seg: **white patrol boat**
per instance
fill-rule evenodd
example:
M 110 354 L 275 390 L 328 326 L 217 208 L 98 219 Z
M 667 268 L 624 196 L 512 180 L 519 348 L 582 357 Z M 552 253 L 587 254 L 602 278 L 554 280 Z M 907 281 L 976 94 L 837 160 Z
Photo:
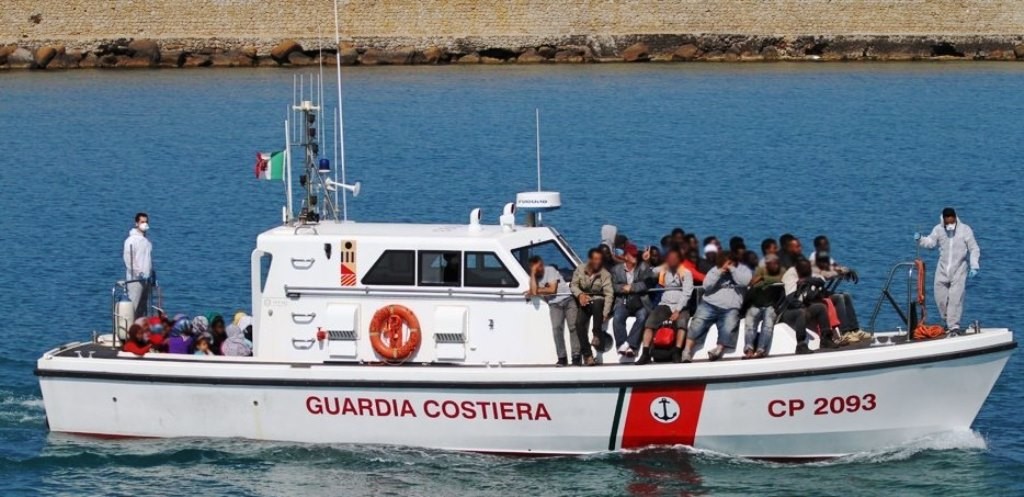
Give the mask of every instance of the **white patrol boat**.
M 358 193 L 358 185 L 331 179 L 318 155 L 314 127 L 321 107 L 313 101 L 296 102 L 297 126 L 304 150 L 303 200 L 299 214 L 292 214 L 290 187 L 282 225 L 260 234 L 251 258 L 251 308 L 254 348 L 251 358 L 150 353 L 140 357 L 119 350 L 132 307 L 115 304 L 114 332 L 49 350 L 36 363 L 50 430 L 104 437 L 224 437 L 328 444 L 387 444 L 497 453 L 578 454 L 676 444 L 742 456 L 761 458 L 822 458 L 885 448 L 943 432 L 968 430 L 1016 345 L 1010 330 L 973 328 L 968 335 L 917 342 L 906 331 L 878 332 L 867 348 L 794 356 L 795 332 L 779 323 L 769 358 L 740 361 L 735 351 L 712 363 L 701 350 L 692 364 L 623 365 L 612 352 L 603 354 L 601 367 L 557 367 L 547 302 L 523 296 L 529 288 L 526 261 L 535 254 L 567 275 L 581 262 L 557 231 L 541 224 L 540 213 L 559 207 L 559 194 L 541 191 L 519 194 L 516 203 L 506 205 L 497 225 L 484 224 L 478 208 L 464 225 L 358 224 L 339 214 L 338 194 Z M 517 209 L 526 220 L 517 224 Z

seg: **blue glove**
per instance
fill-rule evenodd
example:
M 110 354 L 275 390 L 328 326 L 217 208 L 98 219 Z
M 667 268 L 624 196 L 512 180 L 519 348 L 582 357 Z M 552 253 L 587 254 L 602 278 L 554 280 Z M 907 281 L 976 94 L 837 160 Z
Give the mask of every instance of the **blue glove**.
M 915 241 L 919 241 L 922 237 L 922 233 L 918 232 L 914 234 L 914 239 Z
M 971 269 L 968 274 L 969 278 L 973 279 L 974 278 L 977 276 L 979 270 L 977 269 Z

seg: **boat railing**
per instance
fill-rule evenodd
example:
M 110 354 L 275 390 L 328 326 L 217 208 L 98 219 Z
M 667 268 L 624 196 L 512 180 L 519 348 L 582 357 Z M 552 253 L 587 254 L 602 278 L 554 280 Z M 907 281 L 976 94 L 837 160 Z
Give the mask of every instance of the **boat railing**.
M 915 263 L 911 261 L 898 263 L 894 265 L 890 271 L 872 312 L 868 325 L 868 331 L 876 331 L 876 322 L 884 304 L 888 303 L 895 311 L 908 330 L 912 328 L 914 302 L 913 285 L 915 278 Z M 907 270 L 906 287 L 906 310 L 903 309 L 891 291 L 894 281 L 903 268 Z M 913 335 L 908 331 L 908 337 Z
M 118 280 L 111 288 L 112 337 L 113 347 L 118 347 L 120 339 L 119 331 L 122 327 L 127 332 L 132 323 L 128 322 L 121 322 L 123 320 L 118 313 L 117 304 L 123 298 L 128 298 L 128 284 L 142 284 L 147 281 L 147 278 L 129 280 Z M 148 296 L 149 300 L 148 307 L 163 312 L 163 307 L 162 290 L 160 286 L 154 283 Z
M 498 290 L 475 289 L 470 290 L 451 288 L 422 288 L 418 287 L 404 288 L 389 288 L 373 287 L 351 288 L 295 286 L 285 285 L 284 290 L 287 297 L 293 299 L 306 295 L 328 296 L 335 295 L 363 295 L 367 296 L 374 295 L 403 296 L 407 295 L 420 296 L 477 298 L 490 299 L 525 298 L 523 291 L 502 289 Z M 693 291 L 698 305 L 703 295 L 702 287 L 695 286 Z M 572 296 L 572 292 L 559 292 L 552 294 L 546 294 L 545 297 Z M 658 293 L 670 290 L 664 288 L 650 288 L 645 293 Z M 601 297 L 601 295 L 590 294 L 594 297 Z

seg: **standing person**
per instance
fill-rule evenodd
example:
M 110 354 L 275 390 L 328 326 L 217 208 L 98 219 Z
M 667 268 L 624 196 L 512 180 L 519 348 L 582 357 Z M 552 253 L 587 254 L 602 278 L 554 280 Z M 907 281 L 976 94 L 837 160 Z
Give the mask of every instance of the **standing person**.
M 942 212 L 942 222 L 934 227 L 930 234 L 926 236 L 916 233 L 915 238 L 921 247 L 927 249 L 939 248 L 939 257 L 934 278 L 934 295 L 940 314 L 946 323 L 947 329 L 951 334 L 959 334 L 961 330 L 960 320 L 962 315 L 966 283 L 966 279 L 976 277 L 980 268 L 980 250 L 971 227 L 960 221 L 954 209 L 947 207 Z
M 663 289 L 659 303 L 649 314 L 644 325 L 642 353 L 636 364 L 640 365 L 649 364 L 653 360 L 652 347 L 654 331 L 668 321 L 675 332 L 675 338 L 671 355 L 673 362 L 682 362 L 681 349 L 688 329 L 689 315 L 686 306 L 693 291 L 693 278 L 691 273 L 682 263 L 682 256 L 678 250 L 671 250 L 665 253 L 665 263 L 654 270 L 657 275 L 659 286 Z
M 603 329 L 604 323 L 608 321 L 612 310 L 614 293 L 610 274 L 605 267 L 604 251 L 599 247 L 589 249 L 587 263 L 576 268 L 571 281 L 570 289 L 579 306 L 576 324 L 576 330 L 580 345 L 583 363 L 587 366 L 596 365 L 591 344 L 603 352 L 611 346 L 611 337 L 607 337 Z M 591 320 L 593 324 L 594 341 L 588 341 Z
M 712 324 L 717 325 L 718 335 L 717 346 L 708 352 L 709 361 L 715 361 L 721 358 L 727 348 L 735 347 L 735 338 L 732 333 L 737 330 L 740 320 L 740 312 L 747 288 L 752 278 L 752 272 L 743 264 L 736 264 L 729 252 L 718 253 L 717 265 L 706 274 L 703 287 L 705 294 L 695 313 L 682 356 L 683 363 L 692 361 L 693 350 L 697 342 L 704 339 Z
M 633 357 L 640 346 L 643 327 L 652 306 L 647 294 L 648 282 L 651 278 L 650 269 L 646 262 L 638 261 L 639 255 L 637 247 L 631 243 L 624 247 L 624 261 L 614 266 L 611 273 L 613 288 L 615 295 L 613 310 L 613 328 L 616 347 L 619 354 L 628 357 Z M 626 325 L 627 317 L 635 317 L 635 321 L 627 334 Z
M 148 216 L 145 212 L 140 212 L 135 215 L 135 223 L 123 245 L 123 259 L 125 266 L 127 286 L 127 292 L 135 310 L 135 317 L 147 316 L 148 312 L 148 303 L 152 287 L 155 282 L 155 275 L 152 262 L 152 245 L 146 236 L 149 229 Z
M 537 255 L 533 255 L 528 262 L 528 268 L 531 274 L 529 296 L 538 296 L 544 299 L 548 304 L 557 359 L 556 366 L 563 367 L 569 364 L 565 346 L 565 332 L 568 328 L 573 365 L 581 365 L 580 344 L 576 331 L 577 305 L 570 293 L 569 286 L 556 268 L 552 266 L 545 266 L 543 259 Z

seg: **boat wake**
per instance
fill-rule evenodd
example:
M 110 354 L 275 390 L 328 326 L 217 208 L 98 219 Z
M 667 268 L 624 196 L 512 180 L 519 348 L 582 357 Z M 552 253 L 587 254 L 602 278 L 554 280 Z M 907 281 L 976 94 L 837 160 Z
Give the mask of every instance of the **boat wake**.
M 829 461 L 825 461 L 811 464 L 825 465 L 876 463 L 903 461 L 922 453 L 940 451 L 983 451 L 987 449 L 987 444 L 983 436 L 971 430 L 948 432 L 918 439 L 908 443 L 879 450 L 852 454 Z
M 688 454 L 697 462 L 701 461 L 722 463 L 727 462 L 767 466 L 791 466 L 795 464 L 810 466 L 833 466 L 855 464 L 872 464 L 903 461 L 923 453 L 942 451 L 964 451 L 975 452 L 988 450 L 987 444 L 983 436 L 972 430 L 947 432 L 917 439 L 910 442 L 873 451 L 862 452 L 829 459 L 799 463 L 745 458 L 719 452 L 680 445 L 668 448 L 649 448 L 629 451 L 609 452 L 588 457 L 613 457 L 617 454 L 634 454 L 655 456 L 659 451 L 673 451 Z

